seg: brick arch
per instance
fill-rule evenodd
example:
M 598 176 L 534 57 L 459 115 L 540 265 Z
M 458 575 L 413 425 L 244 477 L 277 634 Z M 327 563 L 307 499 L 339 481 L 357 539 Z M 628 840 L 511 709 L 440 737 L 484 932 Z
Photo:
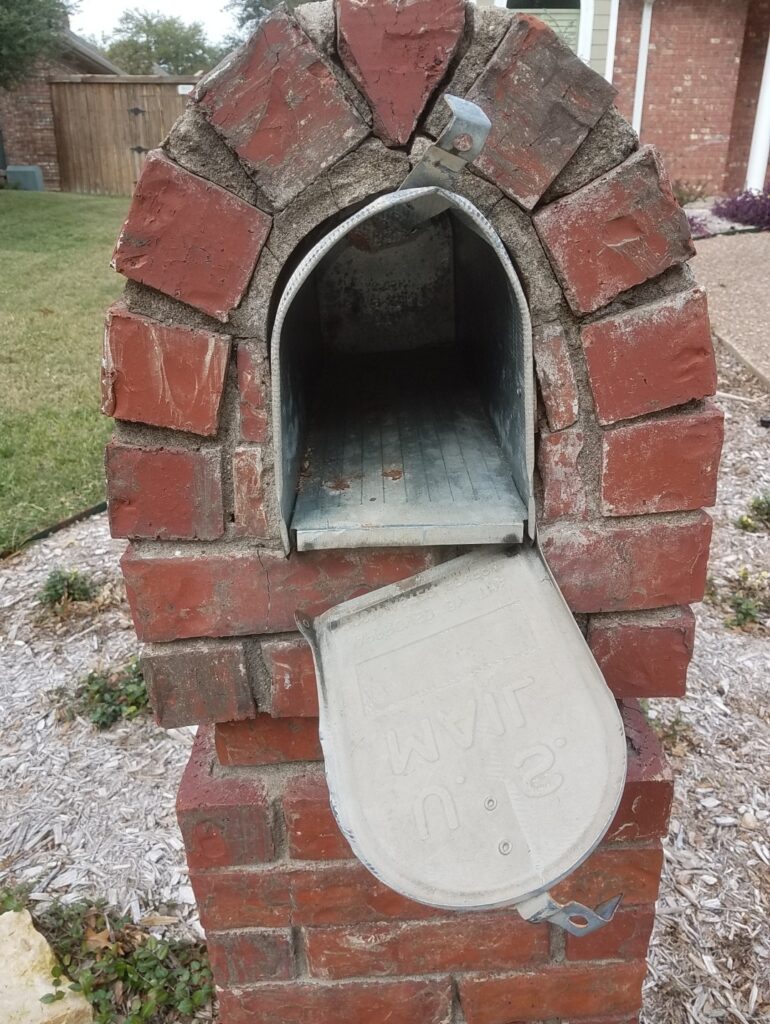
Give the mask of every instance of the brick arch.
M 419 0 L 407 5 L 371 0 L 326 0 L 267 17 L 249 42 L 201 83 L 182 119 L 147 163 L 115 252 L 115 267 L 130 280 L 123 301 L 110 311 L 105 341 L 103 409 L 118 421 L 106 456 L 112 531 L 132 541 L 121 563 L 156 714 L 162 725 L 202 725 L 179 798 L 180 821 L 225 1014 L 233 1024 L 274 1024 L 304 1016 L 323 1022 L 374 1019 L 396 1009 L 402 1024 L 442 1024 L 453 1015 L 469 1024 L 553 1018 L 627 1020 L 637 1012 L 672 786 L 665 764 L 633 698 L 682 694 L 695 631 L 689 604 L 703 595 L 715 485 L 722 431 L 721 415 L 707 400 L 717 387 L 705 297 L 685 266 L 694 249 L 655 149 L 643 147 L 613 107 L 614 91 L 534 17 L 480 9 L 452 0 Z M 283 553 L 277 504 L 269 351 L 272 295 L 303 237 L 350 206 L 396 189 L 447 122 L 443 93 L 466 96 L 484 108 L 494 126 L 484 151 L 454 188 L 484 214 L 505 246 L 521 280 L 532 321 L 537 387 L 537 511 L 542 548 L 615 696 L 623 700 L 630 756 L 627 791 L 607 840 L 556 895 L 593 900 L 610 887 L 627 895 L 617 925 L 552 959 L 546 927 L 523 928 L 508 910 L 480 918 L 436 918 L 374 882 L 354 860 L 331 814 L 320 761 L 312 661 L 294 626 L 297 607 L 310 614 L 454 556 L 454 549 L 423 547 Z

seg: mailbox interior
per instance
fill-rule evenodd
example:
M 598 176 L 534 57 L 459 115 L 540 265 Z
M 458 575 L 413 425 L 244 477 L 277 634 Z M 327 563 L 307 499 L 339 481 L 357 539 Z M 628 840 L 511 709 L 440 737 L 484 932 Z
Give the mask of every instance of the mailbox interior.
M 463 198 L 438 188 L 397 192 L 374 201 L 330 232 L 304 257 L 292 275 L 279 302 L 272 339 L 273 405 L 277 482 L 285 545 L 295 541 L 298 550 L 381 545 L 508 543 L 522 541 L 527 524 L 532 529 L 533 412 L 531 330 L 524 294 L 501 241 L 475 207 Z

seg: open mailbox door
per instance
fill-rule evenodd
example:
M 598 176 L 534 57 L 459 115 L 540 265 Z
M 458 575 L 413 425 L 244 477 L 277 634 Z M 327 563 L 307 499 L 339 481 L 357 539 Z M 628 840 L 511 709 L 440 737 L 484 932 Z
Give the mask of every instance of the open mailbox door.
M 626 740 L 618 707 L 537 547 L 528 544 L 506 552 L 498 548 L 482 549 L 298 623 L 313 649 L 319 686 L 321 738 L 334 813 L 355 854 L 383 883 L 418 902 L 461 911 L 515 905 L 528 920 L 551 920 L 575 934 L 586 934 L 610 920 L 621 897 L 612 898 L 597 908 L 555 904 L 546 891 L 578 866 L 603 838 L 616 812 L 626 779 Z

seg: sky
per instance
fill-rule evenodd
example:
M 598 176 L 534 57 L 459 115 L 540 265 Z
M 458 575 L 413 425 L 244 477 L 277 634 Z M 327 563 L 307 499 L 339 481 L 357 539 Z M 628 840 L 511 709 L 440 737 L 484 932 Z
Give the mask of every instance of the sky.
M 232 15 L 224 10 L 226 0 L 149 0 L 79 0 L 78 10 L 71 18 L 71 28 L 76 33 L 101 39 L 102 34 L 113 30 L 121 14 L 128 9 L 140 9 L 179 17 L 187 23 L 198 21 L 202 23 L 211 42 L 217 43 L 235 27 Z

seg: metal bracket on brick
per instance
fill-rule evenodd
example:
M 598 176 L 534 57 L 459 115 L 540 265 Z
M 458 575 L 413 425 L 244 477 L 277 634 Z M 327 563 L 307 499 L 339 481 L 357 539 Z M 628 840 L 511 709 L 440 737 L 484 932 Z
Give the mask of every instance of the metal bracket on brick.
M 401 185 L 400 190 L 419 187 L 437 186 L 452 190 L 454 180 L 467 164 L 473 162 L 483 149 L 491 128 L 491 121 L 479 106 L 467 100 L 447 94 L 445 99 L 452 113 L 450 122 L 435 144 L 429 147 Z
M 600 904 L 594 910 L 574 900 L 565 904 L 558 904 L 549 893 L 545 892 L 517 904 L 516 908 L 522 917 L 530 923 L 538 923 L 547 922 L 558 926 L 571 934 L 579 937 L 596 931 L 611 921 L 622 900 L 622 893 Z

